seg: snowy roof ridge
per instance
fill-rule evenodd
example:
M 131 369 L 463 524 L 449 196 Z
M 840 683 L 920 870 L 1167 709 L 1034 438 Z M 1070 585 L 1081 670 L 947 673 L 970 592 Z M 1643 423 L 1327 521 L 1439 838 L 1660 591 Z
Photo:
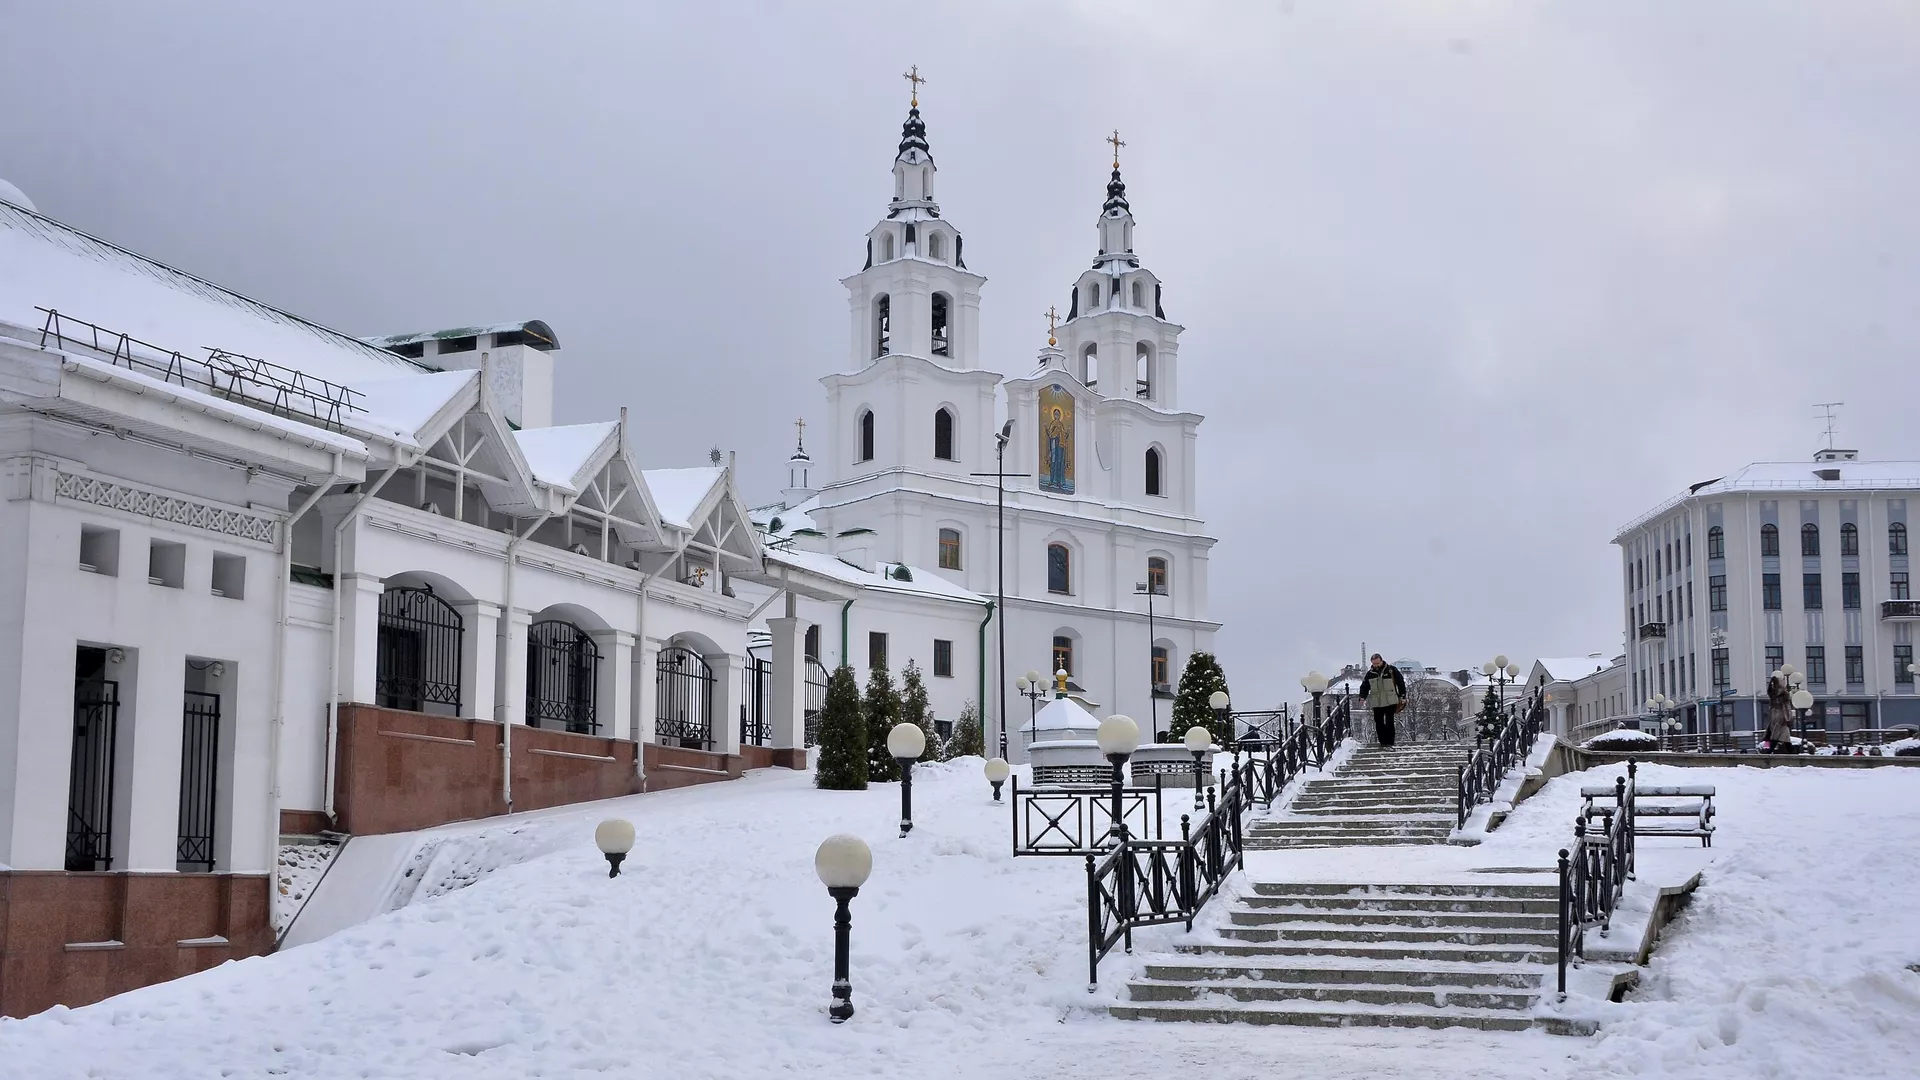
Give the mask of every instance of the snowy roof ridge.
M 663 523 L 681 529 L 691 529 L 693 518 L 725 475 L 726 469 L 720 466 L 704 466 L 689 468 L 643 470 L 642 478 L 652 495 L 654 503 Z
M 455 327 L 447 329 L 362 338 L 363 342 L 381 349 L 386 349 L 433 340 L 443 340 L 482 335 L 521 332 L 537 337 L 559 349 L 558 337 L 544 320 L 533 319 L 487 325 Z
M 514 435 L 534 477 L 544 483 L 563 486 L 576 491 L 581 490 L 582 473 L 600 462 L 604 456 L 601 452 L 617 436 L 619 421 L 602 421 L 581 424 L 516 430 Z
M 1900 490 L 1920 489 L 1920 461 L 1838 461 L 1752 462 L 1722 476 L 1696 484 L 1668 498 L 1616 530 L 1615 543 L 1691 499 L 1705 495 L 1761 491 L 1805 491 L 1895 489 Z M 1821 473 L 1835 472 L 1835 479 L 1827 479 Z

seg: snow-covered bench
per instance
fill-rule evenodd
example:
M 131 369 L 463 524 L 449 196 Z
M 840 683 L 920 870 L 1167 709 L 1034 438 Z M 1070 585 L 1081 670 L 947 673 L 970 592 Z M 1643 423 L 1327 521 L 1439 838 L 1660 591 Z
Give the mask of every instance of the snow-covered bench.
M 1699 838 L 1704 846 L 1711 846 L 1715 809 L 1712 802 L 1717 789 L 1711 785 L 1636 785 L 1634 792 L 1634 836 L 1673 836 Z M 1583 816 L 1589 818 L 1618 812 L 1615 786 L 1582 786 L 1581 793 L 1584 800 Z M 1596 806 L 1596 800 L 1606 800 L 1606 804 Z

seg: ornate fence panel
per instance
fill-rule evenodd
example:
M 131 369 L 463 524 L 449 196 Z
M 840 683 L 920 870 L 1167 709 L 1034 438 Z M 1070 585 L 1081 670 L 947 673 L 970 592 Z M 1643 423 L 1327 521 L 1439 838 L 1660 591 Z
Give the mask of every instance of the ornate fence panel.
M 1113 848 L 1112 786 L 1020 788 L 1017 775 L 1012 778 L 1010 801 L 1013 808 L 1013 855 L 1018 856 L 1051 856 L 1096 854 Z M 1130 836 L 1162 838 L 1162 786 L 1122 788 L 1122 820 Z
M 118 701 L 118 683 L 112 680 L 88 679 L 76 683 L 74 706 L 74 724 L 70 769 L 69 814 L 65 860 L 66 871 L 106 871 L 111 869 L 113 802 Z
M 818 717 L 825 701 L 828 678 L 828 672 L 817 658 L 810 656 L 805 659 L 805 700 L 803 716 L 803 747 L 811 747 L 818 744 Z
M 382 707 L 423 712 L 430 705 L 442 706 L 456 715 L 461 704 L 460 676 L 463 641 L 463 620 L 457 611 L 428 586 L 418 587 L 389 587 L 380 598 L 376 664 L 376 703 Z
M 221 700 L 218 694 L 186 691 L 183 709 L 183 728 L 177 847 L 177 871 L 212 872 L 215 862 L 214 844 L 216 821 Z
M 1616 779 L 1615 806 L 1583 810 L 1575 822 L 1573 847 L 1559 851 L 1559 896 L 1557 926 L 1557 988 L 1560 995 L 1566 994 L 1566 970 L 1575 957 L 1584 956 L 1586 930 L 1596 927 L 1603 936 L 1608 932 L 1612 913 L 1634 873 L 1635 858 L 1634 819 L 1638 766 L 1629 760 L 1628 776 Z
M 712 718 L 714 677 L 709 666 L 699 654 L 683 647 L 670 647 L 660 651 L 657 666 L 657 701 L 656 738 L 661 744 L 693 749 L 710 750 L 714 744 Z
M 1503 721 L 1491 739 L 1481 741 L 1457 772 L 1457 824 L 1463 827 L 1471 810 L 1477 805 L 1491 800 L 1508 771 L 1525 760 L 1540 732 L 1543 715 L 1537 693 L 1533 697 L 1508 704 Z
M 561 728 L 573 733 L 592 734 L 597 730 L 597 673 L 600 656 L 598 646 L 588 634 L 568 621 L 548 620 L 535 623 L 529 628 L 526 676 L 526 722 L 531 726 Z
M 769 703 L 772 674 L 770 660 L 748 656 L 742 670 L 742 694 L 741 745 L 766 746 L 770 740 Z

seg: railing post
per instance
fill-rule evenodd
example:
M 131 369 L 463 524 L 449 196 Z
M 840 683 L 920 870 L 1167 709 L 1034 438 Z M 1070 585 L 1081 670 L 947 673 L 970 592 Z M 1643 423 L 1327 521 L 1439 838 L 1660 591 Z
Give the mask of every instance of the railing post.
M 1558 856 L 1559 895 L 1557 925 L 1557 962 L 1558 966 L 1557 989 L 1562 1000 L 1565 996 L 1569 946 L 1571 942 L 1569 919 L 1571 902 L 1571 888 L 1569 854 L 1568 849 L 1560 849 Z
M 1091 853 L 1085 856 L 1088 894 L 1089 928 L 1089 993 L 1096 992 L 1098 983 L 1097 967 L 1100 957 L 1102 941 L 1099 894 L 1095 858 Z
M 1196 854 L 1192 846 L 1190 831 L 1190 820 L 1188 815 L 1183 814 L 1181 820 L 1181 840 L 1179 870 L 1180 878 L 1179 887 L 1182 891 L 1182 906 L 1187 911 L 1186 929 L 1191 931 L 1193 918 L 1199 907 L 1195 862 Z

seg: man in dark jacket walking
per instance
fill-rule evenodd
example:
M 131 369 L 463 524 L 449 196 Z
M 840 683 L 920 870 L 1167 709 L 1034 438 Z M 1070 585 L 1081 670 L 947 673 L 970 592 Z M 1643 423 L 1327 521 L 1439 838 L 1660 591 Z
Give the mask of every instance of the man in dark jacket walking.
M 1395 744 L 1395 728 L 1394 717 L 1406 700 L 1407 688 L 1403 675 L 1396 667 L 1385 662 L 1380 653 L 1374 653 L 1370 659 L 1370 668 L 1362 680 L 1360 693 L 1372 710 L 1378 746 L 1391 747 Z

